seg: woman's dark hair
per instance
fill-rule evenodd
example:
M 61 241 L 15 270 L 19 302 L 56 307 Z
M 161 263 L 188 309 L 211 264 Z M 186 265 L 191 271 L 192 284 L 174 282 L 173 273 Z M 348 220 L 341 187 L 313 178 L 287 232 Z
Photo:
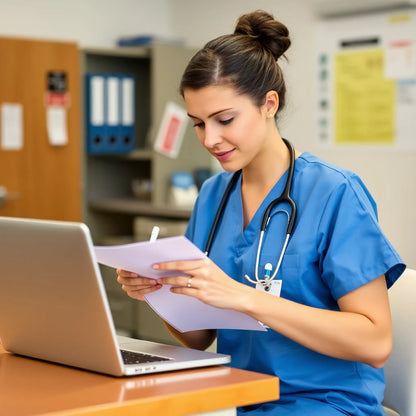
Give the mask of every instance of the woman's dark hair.
M 279 111 L 284 107 L 286 87 L 281 69 L 276 61 L 284 54 L 291 44 L 287 27 L 280 22 L 276 21 L 272 15 L 264 11 L 258 10 L 240 17 L 233 34 L 221 36 L 209 42 L 198 52 L 194 55 L 184 72 L 180 86 L 180 91 L 183 97 L 185 89 L 192 89 L 196 90 L 207 86 L 228 84 L 234 86 L 239 93 L 249 95 L 258 107 L 264 103 L 266 93 L 271 90 L 275 90 L 279 96 Z

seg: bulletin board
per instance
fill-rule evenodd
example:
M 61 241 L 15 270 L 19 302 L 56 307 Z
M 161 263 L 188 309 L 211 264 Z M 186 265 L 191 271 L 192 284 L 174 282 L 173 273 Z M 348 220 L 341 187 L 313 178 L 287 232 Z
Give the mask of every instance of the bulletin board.
M 317 79 L 317 136 L 320 146 L 362 145 L 395 147 L 406 149 L 416 149 L 416 11 L 411 9 L 407 11 L 386 12 L 328 19 L 320 22 L 318 30 Z

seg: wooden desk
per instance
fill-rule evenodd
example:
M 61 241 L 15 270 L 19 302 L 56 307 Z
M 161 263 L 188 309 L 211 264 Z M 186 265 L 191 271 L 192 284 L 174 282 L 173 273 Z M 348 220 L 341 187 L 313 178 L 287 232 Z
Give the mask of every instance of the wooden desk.
M 224 367 L 216 367 L 126 378 L 116 378 L 76 369 L 13 355 L 6 352 L 0 344 L 0 415 L 14 416 L 31 415 L 55 415 L 124 416 L 128 415 L 153 416 L 165 415 L 174 416 L 187 415 L 236 407 L 265 401 L 276 400 L 279 396 L 279 380 L 275 377 Z

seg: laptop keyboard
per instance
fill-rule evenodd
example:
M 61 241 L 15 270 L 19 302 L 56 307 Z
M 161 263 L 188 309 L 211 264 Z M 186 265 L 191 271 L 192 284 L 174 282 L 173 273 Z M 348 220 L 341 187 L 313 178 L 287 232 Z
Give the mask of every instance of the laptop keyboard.
M 171 359 L 165 357 L 157 356 L 149 354 L 142 353 L 123 350 L 120 350 L 122 355 L 123 360 L 125 364 L 138 364 L 154 362 L 161 361 L 168 361 Z

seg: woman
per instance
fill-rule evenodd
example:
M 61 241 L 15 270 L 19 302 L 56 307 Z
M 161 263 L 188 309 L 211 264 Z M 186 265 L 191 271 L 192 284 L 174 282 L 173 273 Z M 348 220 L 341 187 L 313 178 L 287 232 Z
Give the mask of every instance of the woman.
M 295 163 L 291 195 L 297 206 L 296 222 L 277 275 L 268 285 L 255 284 L 256 269 L 261 280 L 275 271 L 286 233 L 288 206 L 273 207 L 257 265 L 256 261 L 260 227 L 264 211 L 271 201 L 280 196 L 286 183 L 290 161 L 290 149 L 280 135 L 274 119 L 285 103 L 285 85 L 278 61 L 290 45 L 288 29 L 266 12 L 258 11 L 240 17 L 234 33 L 212 40 L 192 58 L 182 78 L 181 91 L 200 142 L 220 163 L 224 171 L 204 182 L 185 235 L 198 246 L 204 248 L 221 199 L 234 172 L 242 171 L 231 190 L 216 231 L 208 260 L 171 262 L 153 265 L 155 269 L 179 271 L 176 276 L 155 280 L 118 269 L 118 280 L 129 296 L 138 299 L 166 284 L 173 285 L 172 292 L 194 297 L 210 305 L 246 313 L 269 328 L 267 332 L 231 330 L 205 330 L 181 334 L 169 328 L 186 346 L 205 350 L 217 336 L 218 351 L 232 355 L 232 366 L 277 375 L 281 383 L 281 400 L 240 409 L 240 413 L 288 415 L 383 415 L 381 404 L 384 388 L 383 367 L 391 351 L 392 333 L 387 290 L 402 273 L 405 266 L 378 226 L 375 203 L 359 178 L 354 174 L 331 165 L 307 153 L 294 152 Z

